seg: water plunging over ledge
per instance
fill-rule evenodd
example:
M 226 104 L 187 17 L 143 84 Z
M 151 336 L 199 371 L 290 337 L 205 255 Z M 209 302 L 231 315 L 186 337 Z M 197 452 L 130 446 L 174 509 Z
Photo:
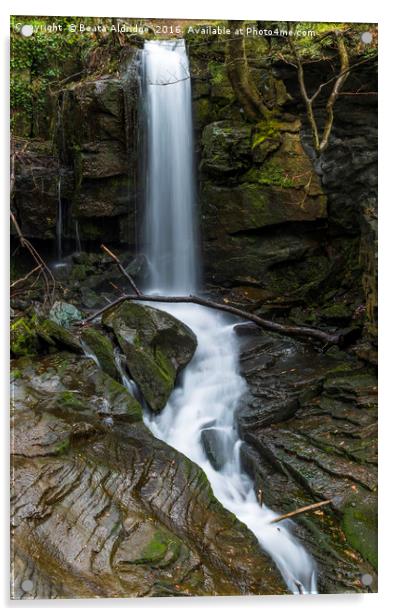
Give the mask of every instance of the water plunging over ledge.
M 240 441 L 235 424 L 235 412 L 240 399 L 246 388 L 246 383 L 239 373 L 239 349 L 232 321 L 210 309 L 195 305 L 169 304 L 161 307 L 188 325 L 197 334 L 198 346 L 194 358 L 182 375 L 181 382 L 160 415 L 145 414 L 145 422 L 155 435 L 186 455 L 205 471 L 217 499 L 247 525 L 256 536 L 262 547 L 275 561 L 290 591 L 296 593 L 317 593 L 315 564 L 304 548 L 291 534 L 291 522 L 270 524 L 276 513 L 258 503 L 251 478 L 242 471 L 240 460 Z M 147 144 L 146 194 L 144 232 L 145 249 L 150 267 L 150 277 L 147 292 L 160 292 L 168 295 L 187 294 L 196 291 L 199 278 L 199 264 L 195 218 L 196 206 L 193 165 L 193 134 L 189 66 L 184 41 L 146 41 L 143 56 L 143 85 L 146 114 Z M 215 438 L 223 463 L 218 471 L 213 467 L 206 454 L 201 441 L 202 430 L 215 430 Z

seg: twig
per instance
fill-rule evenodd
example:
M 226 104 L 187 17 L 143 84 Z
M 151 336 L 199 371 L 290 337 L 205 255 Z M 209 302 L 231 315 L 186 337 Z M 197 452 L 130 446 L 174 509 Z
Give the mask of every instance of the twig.
M 330 345 L 337 345 L 341 346 L 345 341 L 344 336 L 340 333 L 329 333 L 315 328 L 287 325 L 282 324 L 262 318 L 254 314 L 235 307 L 230 304 L 223 304 L 219 303 L 193 295 L 185 296 L 168 296 L 146 295 L 138 294 L 140 295 L 126 295 L 115 300 L 103 308 L 97 311 L 82 322 L 84 324 L 93 320 L 108 310 L 127 300 L 136 301 L 171 303 L 191 303 L 200 305 L 236 315 L 255 323 L 265 330 L 276 332 L 280 334 L 294 337 L 311 338 Z
M 14 226 L 19 239 L 20 243 L 23 248 L 26 248 L 31 255 L 37 266 L 41 268 L 40 273 L 43 277 L 45 286 L 45 291 L 44 304 L 48 296 L 52 302 L 53 299 L 56 283 L 54 276 L 38 252 L 30 242 L 24 237 L 17 221 L 12 211 L 10 211 L 11 220 Z
M 279 522 L 285 519 L 291 518 L 298 515 L 306 512 L 315 510 L 320 508 L 331 503 L 331 499 L 326 500 L 306 506 L 297 509 L 291 512 L 277 517 L 270 521 L 271 524 Z
M 105 252 L 114 260 L 122 274 L 126 277 L 137 296 L 141 295 L 140 291 L 139 290 L 135 284 L 132 278 L 125 269 L 116 255 L 112 252 L 103 244 L 102 243 L 101 248 L 104 252 Z
M 32 274 L 38 270 L 41 270 L 42 266 L 43 265 L 37 265 L 36 267 L 23 277 L 15 281 L 10 284 L 10 288 L 12 288 L 21 283 L 27 280 Z

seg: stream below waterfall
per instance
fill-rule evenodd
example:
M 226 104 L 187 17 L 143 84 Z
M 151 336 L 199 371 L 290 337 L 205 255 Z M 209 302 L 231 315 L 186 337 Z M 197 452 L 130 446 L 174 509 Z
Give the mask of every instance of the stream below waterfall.
M 258 503 L 252 479 L 242 471 L 240 456 L 241 441 L 235 427 L 235 412 L 239 401 L 246 388 L 246 382 L 238 373 L 238 342 L 232 323 L 209 309 L 198 306 L 169 304 L 161 307 L 189 326 L 197 336 L 198 346 L 193 359 L 182 375 L 181 382 L 172 395 L 164 410 L 158 415 L 145 412 L 145 422 L 153 434 L 184 454 L 200 466 L 206 474 L 216 497 L 224 507 L 234 513 L 256 536 L 264 550 L 269 553 L 277 565 L 290 591 L 297 593 L 317 593 L 316 578 L 313 560 L 291 533 L 292 522 L 270 523 L 278 514 Z M 220 450 L 220 457 L 226 462 L 219 470 L 215 470 L 208 458 L 202 444 L 201 436 L 204 429 L 215 430 L 215 444 Z
M 240 460 L 241 442 L 235 424 L 235 411 L 247 385 L 239 373 L 239 350 L 233 322 L 209 309 L 194 305 L 164 304 L 159 307 L 170 313 L 190 327 L 197 336 L 198 344 L 194 358 L 182 374 L 180 381 L 162 412 L 157 416 L 145 410 L 145 423 L 155 435 L 187 456 L 205 471 L 217 499 L 247 525 L 276 563 L 290 591 L 296 593 L 317 593 L 315 563 L 303 547 L 291 534 L 292 522 L 269 523 L 277 514 L 257 502 L 252 479 L 242 471 Z M 200 263 L 196 229 L 196 197 L 193 155 L 193 133 L 189 65 L 184 40 L 146 42 L 142 60 L 143 103 L 146 122 L 147 161 L 145 194 L 144 249 L 150 268 L 150 278 L 145 292 L 171 295 L 192 293 L 198 288 Z M 214 432 L 216 451 L 223 463 L 215 468 L 203 448 L 202 433 L 209 430 Z

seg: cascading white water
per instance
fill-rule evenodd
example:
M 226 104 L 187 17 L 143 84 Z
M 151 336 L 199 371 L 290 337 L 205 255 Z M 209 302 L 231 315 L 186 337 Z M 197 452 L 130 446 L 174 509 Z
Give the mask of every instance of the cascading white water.
M 249 527 L 258 539 L 263 549 L 269 553 L 277 564 L 290 591 L 297 593 L 317 593 L 314 562 L 303 547 L 295 540 L 290 531 L 292 522 L 270 524 L 276 513 L 258 503 L 251 478 L 242 471 L 240 460 L 240 441 L 235 425 L 234 415 L 239 401 L 247 386 L 238 369 L 239 350 L 232 323 L 225 317 L 209 309 L 195 305 L 167 304 L 160 306 L 188 325 L 196 334 L 198 341 L 197 351 L 165 408 L 159 416 L 145 412 L 145 422 L 154 434 L 183 453 L 199 465 L 205 472 L 219 501 Z M 183 40 L 173 41 L 151 41 L 146 43 L 143 55 L 144 88 L 147 116 L 147 173 L 146 214 L 144 228 L 145 246 L 151 270 L 148 292 L 157 291 L 167 294 L 185 294 L 195 291 L 198 277 L 198 265 L 194 216 L 195 204 L 193 181 L 191 98 L 188 60 Z M 207 429 L 214 432 L 216 447 L 222 461 L 215 469 L 205 452 L 202 442 L 202 432 Z
M 63 254 L 62 246 L 63 226 L 63 214 L 62 207 L 61 184 L 61 176 L 59 173 L 58 184 L 58 194 L 57 207 L 56 228 L 56 232 L 57 254 L 57 259 L 61 261 Z
M 145 44 L 143 55 L 143 74 L 147 124 L 147 156 L 146 203 L 144 225 L 144 238 L 146 253 L 150 262 L 150 287 L 167 292 L 189 292 L 195 289 L 198 276 L 196 252 L 195 196 L 193 166 L 193 146 L 191 94 L 188 60 L 183 40 L 171 41 L 150 41 Z

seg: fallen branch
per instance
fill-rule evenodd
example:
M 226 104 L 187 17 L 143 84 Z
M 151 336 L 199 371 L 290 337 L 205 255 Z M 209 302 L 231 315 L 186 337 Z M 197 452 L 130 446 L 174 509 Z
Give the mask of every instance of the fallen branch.
M 115 300 L 103 308 L 99 310 L 83 321 L 84 324 L 95 319 L 109 309 L 114 307 L 127 300 L 147 302 L 174 303 L 191 303 L 233 314 L 237 316 L 255 323 L 265 330 L 276 332 L 285 335 L 296 337 L 311 338 L 330 345 L 341 345 L 343 342 L 343 336 L 338 333 L 330 333 L 320 330 L 308 327 L 285 325 L 265 319 L 229 304 L 222 304 L 207 299 L 192 295 L 186 296 L 164 296 L 135 294 L 137 295 L 126 295 Z
M 101 248 L 101 249 L 109 255 L 115 262 L 117 266 L 123 275 L 126 277 L 137 296 L 141 294 L 139 290 L 135 284 L 133 280 L 121 263 L 117 256 L 111 251 L 103 244 L 102 243 Z
M 282 515 L 277 517 L 270 521 L 271 524 L 280 522 L 285 519 L 291 518 L 306 512 L 312 511 L 320 508 L 331 503 L 331 499 L 326 500 L 306 506 L 297 509 L 291 512 Z
M 136 295 L 124 295 L 110 303 L 81 322 L 82 325 L 92 321 L 108 310 L 117 306 L 127 300 L 134 301 L 169 303 L 191 303 L 233 314 L 249 321 L 253 322 L 263 329 L 290 336 L 315 339 L 323 343 L 327 346 L 334 345 L 340 346 L 344 343 L 345 339 L 344 335 L 340 333 L 329 333 L 314 328 L 298 326 L 285 325 L 265 319 L 229 304 L 224 304 L 200 297 L 192 295 L 186 296 L 172 296 L 146 295 L 141 293 L 132 278 L 127 272 L 116 255 L 102 244 L 101 247 L 115 262 L 120 270 L 127 279 Z

